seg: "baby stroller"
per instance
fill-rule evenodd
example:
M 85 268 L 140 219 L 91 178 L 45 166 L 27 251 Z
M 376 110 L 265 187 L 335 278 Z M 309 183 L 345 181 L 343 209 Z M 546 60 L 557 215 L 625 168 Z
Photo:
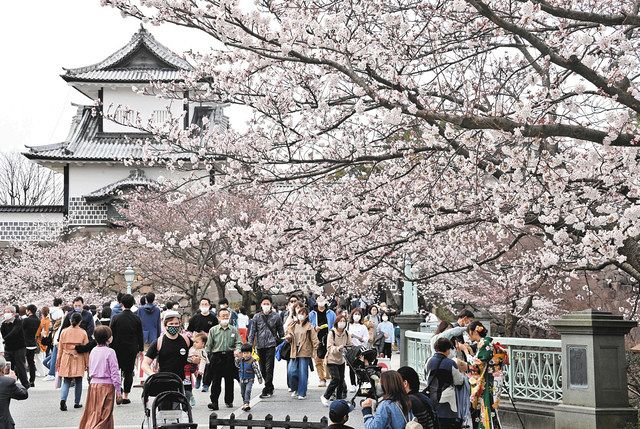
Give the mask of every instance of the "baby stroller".
M 354 405 L 356 397 L 372 398 L 376 400 L 383 395 L 380 379 L 382 368 L 377 365 L 377 350 L 361 346 L 356 347 L 350 347 L 343 349 L 343 354 L 348 367 L 355 373 L 358 386 L 356 392 L 351 401 Z
M 145 381 L 142 394 L 143 403 L 145 414 L 145 418 L 142 424 L 142 429 L 197 429 L 197 424 L 193 423 L 192 411 L 188 399 L 186 398 L 182 379 L 173 373 L 161 372 L 152 375 Z M 149 405 L 151 396 L 154 401 Z

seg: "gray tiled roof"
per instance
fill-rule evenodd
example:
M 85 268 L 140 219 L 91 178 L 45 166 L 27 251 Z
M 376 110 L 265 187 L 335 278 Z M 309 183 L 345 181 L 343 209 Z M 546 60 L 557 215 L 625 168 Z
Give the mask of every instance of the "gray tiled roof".
M 143 147 L 137 142 L 141 139 L 153 139 L 152 135 L 129 133 L 98 133 L 100 116 L 94 113 L 94 106 L 79 106 L 71 127 L 67 141 L 49 145 L 26 147 L 30 150 L 23 155 L 30 159 L 53 160 L 94 160 L 98 161 L 134 159 L 139 160 L 144 158 Z
M 168 81 L 181 79 L 183 71 L 191 70 L 192 66 L 185 59 L 157 41 L 146 29 L 140 28 L 126 45 L 102 61 L 89 66 L 71 69 L 66 69 L 62 77 L 68 81 L 98 81 L 121 82 L 148 82 L 154 80 Z M 147 49 L 158 61 L 134 64 L 127 62 L 142 49 Z
M 159 186 L 158 182 L 145 176 L 144 170 L 140 169 L 134 169 L 130 171 L 129 176 L 92 192 L 84 197 L 88 200 L 86 201 L 95 202 L 93 201 L 108 199 L 114 196 L 118 191 L 143 186 L 149 188 L 158 188 Z
M 60 205 L 32 205 L 28 206 L 12 205 L 0 205 L 0 213 L 64 213 L 64 206 Z

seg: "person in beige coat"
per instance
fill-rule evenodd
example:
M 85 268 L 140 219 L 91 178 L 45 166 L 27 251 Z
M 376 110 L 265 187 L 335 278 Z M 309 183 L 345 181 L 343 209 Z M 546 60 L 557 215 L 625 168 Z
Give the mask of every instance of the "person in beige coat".
M 308 374 L 312 358 L 315 356 L 319 343 L 316 331 L 308 319 L 308 309 L 305 307 L 299 307 L 297 311 L 297 319 L 288 326 L 287 333 L 284 339 L 291 344 L 291 351 L 288 370 L 288 374 L 290 385 L 293 391 L 291 397 L 296 397 L 300 400 L 306 399 L 307 388 L 308 384 Z
M 75 395 L 74 408 L 81 408 L 82 384 L 82 378 L 88 367 L 88 353 L 79 353 L 74 349 L 78 345 L 86 345 L 88 342 L 88 337 L 86 332 L 80 325 L 82 318 L 81 314 L 77 312 L 71 315 L 71 326 L 65 329 L 61 333 L 58 348 L 56 367 L 57 374 L 63 379 L 61 391 L 60 411 L 67 411 L 66 400 L 73 380 L 75 383 Z
M 345 316 L 341 314 L 336 317 L 333 329 L 328 333 L 327 342 L 327 352 L 325 360 L 326 366 L 331 376 L 330 382 L 325 392 L 321 397 L 322 405 L 329 406 L 331 397 L 336 392 L 336 398 L 341 399 L 346 397 L 347 393 L 345 378 L 345 359 L 342 351 L 347 347 L 351 346 L 351 337 L 347 330 L 347 320 Z

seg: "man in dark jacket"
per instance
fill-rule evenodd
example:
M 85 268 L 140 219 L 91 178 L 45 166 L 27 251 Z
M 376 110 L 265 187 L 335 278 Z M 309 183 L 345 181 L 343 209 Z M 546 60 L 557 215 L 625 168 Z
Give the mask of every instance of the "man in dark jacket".
M 128 404 L 131 402 L 128 398 L 133 382 L 135 362 L 138 353 L 143 351 L 144 345 L 142 323 L 139 317 L 131 312 L 131 308 L 135 302 L 133 296 L 129 294 L 125 294 L 122 298 L 123 311 L 119 314 L 112 318 L 110 327 L 112 331 L 113 339 L 111 347 L 116 353 L 118 364 L 124 379 L 123 386 L 123 404 Z
M 15 424 L 10 413 L 10 399 L 23 400 L 28 398 L 28 393 L 27 388 L 16 382 L 15 375 L 12 371 L 8 376 L 3 375 L 7 361 L 0 355 L 0 429 L 14 429 Z
M 23 386 L 28 389 L 29 383 L 25 366 L 26 352 L 22 320 L 16 316 L 15 306 L 7 306 L 4 311 L 4 321 L 0 326 L 0 330 L 4 343 L 4 356 L 7 362 L 11 362 L 12 368 Z
M 66 329 L 67 327 L 71 326 L 71 318 L 72 314 L 76 312 L 81 314 L 82 318 L 80 325 L 87 333 L 90 342 L 93 338 L 93 334 L 95 327 L 95 325 L 92 313 L 88 310 L 84 310 L 84 301 L 82 297 L 78 296 L 73 301 L 73 311 L 69 312 L 66 316 L 62 325 L 62 329 Z
M 397 370 L 403 380 L 405 391 L 408 395 L 411 402 L 411 410 L 414 416 L 424 429 L 439 429 L 438 420 L 435 409 L 435 405 L 431 399 L 425 394 L 420 392 L 420 381 L 418 373 L 412 367 L 404 366 Z
M 148 349 L 149 345 L 158 339 L 161 334 L 161 323 L 160 319 L 161 313 L 160 308 L 154 303 L 155 299 L 155 294 L 149 291 L 146 295 L 146 304 L 140 307 L 137 311 L 137 315 L 140 319 L 142 324 L 143 336 L 145 347 L 145 349 Z
M 216 316 L 211 312 L 211 304 L 209 298 L 202 298 L 200 301 L 199 312 L 190 318 L 187 330 L 195 334 L 196 333 L 201 332 L 208 333 L 210 329 L 218 324 L 218 320 Z
M 36 341 L 36 336 L 40 323 L 40 319 L 36 316 L 37 308 L 34 304 L 27 305 L 27 317 L 22 320 L 24 337 L 25 338 L 26 354 L 26 358 L 29 370 L 29 376 L 30 388 L 35 386 L 36 371 L 35 354 L 39 352 L 39 347 Z
M 260 398 L 265 398 L 273 396 L 274 389 L 273 380 L 274 371 L 275 349 L 284 334 L 282 319 L 273 307 L 272 298 L 269 296 L 264 296 L 261 301 L 261 311 L 253 317 L 248 337 L 248 344 L 255 344 L 259 358 L 260 369 L 264 378 L 265 384 Z

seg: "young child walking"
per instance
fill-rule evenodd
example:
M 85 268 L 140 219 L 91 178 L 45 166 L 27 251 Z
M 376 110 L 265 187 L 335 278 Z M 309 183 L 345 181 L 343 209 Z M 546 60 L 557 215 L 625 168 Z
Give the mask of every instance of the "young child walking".
M 252 344 L 244 343 L 241 348 L 241 354 L 236 363 L 239 373 L 239 379 L 241 390 L 241 394 L 243 401 L 242 411 L 249 411 L 250 409 L 251 391 L 256 378 L 261 385 L 263 381 L 258 362 L 253 359 L 252 354 Z

